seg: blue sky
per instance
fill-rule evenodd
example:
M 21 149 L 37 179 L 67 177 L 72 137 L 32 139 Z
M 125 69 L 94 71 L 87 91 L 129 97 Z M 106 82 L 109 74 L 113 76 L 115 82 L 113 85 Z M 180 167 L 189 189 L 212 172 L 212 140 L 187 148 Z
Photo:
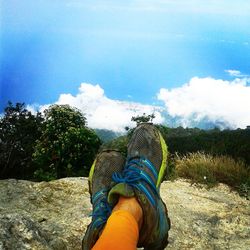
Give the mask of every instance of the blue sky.
M 162 88 L 170 91 L 189 83 L 193 77 L 219 79 L 226 81 L 233 81 L 238 77 L 246 79 L 250 73 L 250 1 L 241 0 L 237 1 L 225 0 L 209 1 L 195 0 L 188 1 L 180 0 L 136 0 L 132 1 L 108 0 L 67 0 L 35 0 L 10 0 L 1 2 L 1 48 L 0 52 L 1 66 L 0 78 L 1 82 L 1 95 L 0 106 L 1 112 L 8 100 L 30 104 L 44 105 L 57 102 L 61 94 L 69 94 L 76 96 L 79 92 L 80 83 L 98 84 L 105 92 L 105 96 L 111 99 L 150 105 L 169 105 L 157 96 Z M 237 70 L 239 75 L 230 73 L 226 70 Z M 249 87 L 249 81 L 245 80 L 245 87 Z

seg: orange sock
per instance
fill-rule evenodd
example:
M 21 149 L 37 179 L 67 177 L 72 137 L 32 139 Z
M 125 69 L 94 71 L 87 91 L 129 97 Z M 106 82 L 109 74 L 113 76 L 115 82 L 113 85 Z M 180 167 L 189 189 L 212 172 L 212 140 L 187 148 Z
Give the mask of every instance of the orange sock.
M 118 210 L 113 212 L 109 218 L 105 227 L 100 237 L 97 241 L 92 250 L 137 250 L 137 244 L 139 237 L 139 228 L 137 223 L 135 219 L 128 211 L 122 210 Z

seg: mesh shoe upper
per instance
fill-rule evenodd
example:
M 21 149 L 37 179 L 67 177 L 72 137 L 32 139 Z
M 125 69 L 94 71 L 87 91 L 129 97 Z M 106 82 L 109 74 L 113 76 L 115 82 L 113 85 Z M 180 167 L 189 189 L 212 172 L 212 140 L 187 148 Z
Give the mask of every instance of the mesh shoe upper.
M 132 136 L 128 146 L 128 159 L 131 158 L 140 157 L 144 157 L 150 160 L 151 162 L 155 167 L 156 168 L 160 168 L 162 161 L 162 151 L 159 136 L 158 130 L 152 125 L 151 124 L 143 123 L 136 128 Z
M 86 231 L 82 244 L 82 248 L 85 250 L 90 250 L 93 246 L 99 237 L 99 235 L 105 224 L 108 218 L 111 213 L 113 206 L 109 205 L 107 201 L 107 195 L 109 191 L 114 183 L 112 183 L 112 174 L 115 172 L 121 172 L 123 168 L 125 160 L 121 153 L 117 151 L 111 150 L 107 150 L 102 152 L 98 155 L 91 168 L 89 178 L 89 190 L 91 197 L 91 201 L 93 208 L 92 220 Z
M 160 199 L 159 189 L 166 167 L 167 147 L 162 137 L 157 129 L 152 124 L 141 124 L 135 129 L 128 146 L 128 156 L 126 165 L 122 174 L 116 174 L 112 177 L 118 184 L 109 192 L 109 200 L 112 200 L 112 196 L 118 195 L 131 196 L 131 191 L 127 194 L 128 187 L 132 188 L 135 196 L 136 196 L 143 210 L 143 223 L 141 228 L 138 246 L 142 246 L 146 249 L 164 249 L 168 242 L 168 233 L 170 226 L 170 222 L 167 214 L 167 210 L 165 205 L 161 198 Z

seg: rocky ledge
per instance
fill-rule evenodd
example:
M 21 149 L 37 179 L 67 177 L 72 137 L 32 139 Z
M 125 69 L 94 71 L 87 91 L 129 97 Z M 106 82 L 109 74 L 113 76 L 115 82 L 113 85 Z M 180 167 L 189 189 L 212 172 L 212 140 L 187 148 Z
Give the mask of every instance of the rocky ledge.
M 0 181 L 0 249 L 35 249 L 76 250 L 81 249 L 81 240 L 86 228 L 90 221 L 91 207 L 89 200 L 88 186 L 86 178 L 67 178 L 54 181 L 37 183 L 28 181 L 10 179 Z M 178 180 L 173 182 L 163 182 L 161 189 L 161 194 L 168 207 L 172 225 L 170 232 L 168 249 L 241 249 L 250 249 L 250 201 L 240 197 L 237 193 L 233 192 L 226 186 L 221 184 L 214 188 L 208 190 L 203 186 L 191 186 L 187 180 Z

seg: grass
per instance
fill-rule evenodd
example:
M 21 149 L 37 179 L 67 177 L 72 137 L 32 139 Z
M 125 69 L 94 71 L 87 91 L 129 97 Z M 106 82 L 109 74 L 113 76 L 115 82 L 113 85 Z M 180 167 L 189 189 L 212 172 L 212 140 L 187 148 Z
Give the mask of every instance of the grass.
M 224 183 L 235 189 L 240 193 L 245 196 L 249 197 L 250 191 L 250 172 L 246 165 L 241 161 L 237 161 L 230 157 L 226 156 L 214 156 L 200 152 L 190 153 L 184 156 L 176 155 L 173 160 L 175 168 L 174 169 L 174 176 L 179 177 L 188 178 L 194 183 L 199 183 L 206 184 L 210 187 L 214 186 L 219 183 Z

